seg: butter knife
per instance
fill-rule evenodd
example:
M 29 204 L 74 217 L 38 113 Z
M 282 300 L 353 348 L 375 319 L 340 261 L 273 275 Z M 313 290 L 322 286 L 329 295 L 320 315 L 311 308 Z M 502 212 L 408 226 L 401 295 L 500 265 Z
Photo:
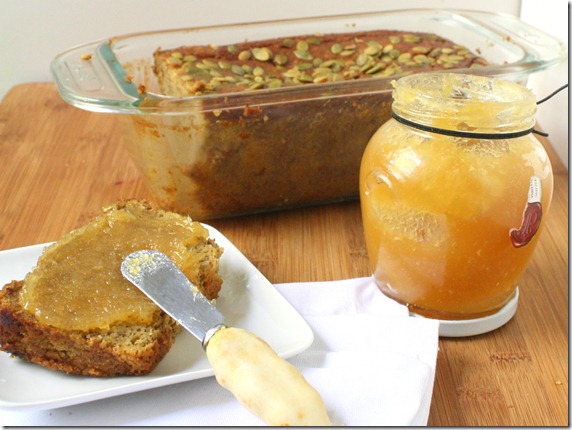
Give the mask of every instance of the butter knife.
M 180 270 L 168 256 L 156 250 L 141 250 L 128 255 L 121 264 L 121 271 L 124 277 L 137 287 L 162 309 L 201 342 L 219 384 L 233 393 L 242 405 L 270 425 L 307 426 L 330 425 L 324 402 L 318 392 L 309 384 L 295 367 L 277 355 L 267 343 L 252 333 L 239 328 L 227 327 L 224 323 L 224 317 L 200 291 Z

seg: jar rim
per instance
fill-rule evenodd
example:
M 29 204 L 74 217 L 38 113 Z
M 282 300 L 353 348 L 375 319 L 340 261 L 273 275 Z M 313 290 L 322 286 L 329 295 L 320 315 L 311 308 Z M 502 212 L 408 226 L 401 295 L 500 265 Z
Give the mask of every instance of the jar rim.
M 455 129 L 457 124 L 487 130 L 510 131 L 527 129 L 533 127 L 535 122 L 536 102 L 533 93 L 526 87 L 518 83 L 491 77 L 454 73 L 433 72 L 408 75 L 393 82 L 393 111 L 406 119 L 427 125 L 434 125 L 437 120 L 443 128 Z M 443 120 L 449 125 L 444 126 Z

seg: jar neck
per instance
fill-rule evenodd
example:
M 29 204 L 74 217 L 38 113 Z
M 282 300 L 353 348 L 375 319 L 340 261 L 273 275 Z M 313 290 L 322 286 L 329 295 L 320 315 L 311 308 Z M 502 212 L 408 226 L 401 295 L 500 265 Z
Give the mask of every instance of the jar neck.
M 523 86 L 516 83 L 487 77 L 447 73 L 430 73 L 406 76 L 394 83 L 393 102 L 393 113 L 409 122 L 431 128 L 474 133 L 496 134 L 513 133 L 531 129 L 535 123 L 536 102 L 532 93 Z

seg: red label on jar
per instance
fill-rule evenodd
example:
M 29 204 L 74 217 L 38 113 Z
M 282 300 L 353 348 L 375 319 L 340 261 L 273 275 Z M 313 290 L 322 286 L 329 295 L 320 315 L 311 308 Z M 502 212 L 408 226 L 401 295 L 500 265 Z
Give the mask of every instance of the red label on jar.
M 542 215 L 541 195 L 542 191 L 540 178 L 532 175 L 528 193 L 528 200 L 524 210 L 521 225 L 518 229 L 514 228 L 509 231 L 511 241 L 514 247 L 521 247 L 527 244 L 533 237 L 540 226 Z

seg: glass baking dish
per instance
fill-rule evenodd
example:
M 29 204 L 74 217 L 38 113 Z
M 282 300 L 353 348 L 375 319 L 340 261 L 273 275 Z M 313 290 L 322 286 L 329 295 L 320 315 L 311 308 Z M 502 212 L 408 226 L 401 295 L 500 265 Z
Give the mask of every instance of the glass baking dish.
M 141 172 L 157 203 L 164 208 L 187 214 L 198 220 L 202 220 L 353 199 L 358 197 L 358 174 L 362 153 L 371 136 L 390 116 L 391 83 L 397 76 L 309 84 L 244 92 L 183 97 L 164 96 L 159 93 L 157 79 L 153 72 L 153 54 L 158 48 L 169 49 L 185 45 L 219 45 L 300 35 L 354 32 L 381 29 L 433 33 L 462 45 L 486 59 L 490 65 L 476 69 L 455 69 L 450 71 L 493 76 L 526 84 L 529 75 L 560 63 L 566 59 L 566 50 L 561 42 L 512 16 L 484 12 L 419 9 L 350 15 L 183 29 L 123 35 L 73 48 L 57 56 L 52 62 L 51 71 L 62 98 L 74 106 L 91 111 L 120 114 L 124 132 L 122 137 L 134 162 Z

